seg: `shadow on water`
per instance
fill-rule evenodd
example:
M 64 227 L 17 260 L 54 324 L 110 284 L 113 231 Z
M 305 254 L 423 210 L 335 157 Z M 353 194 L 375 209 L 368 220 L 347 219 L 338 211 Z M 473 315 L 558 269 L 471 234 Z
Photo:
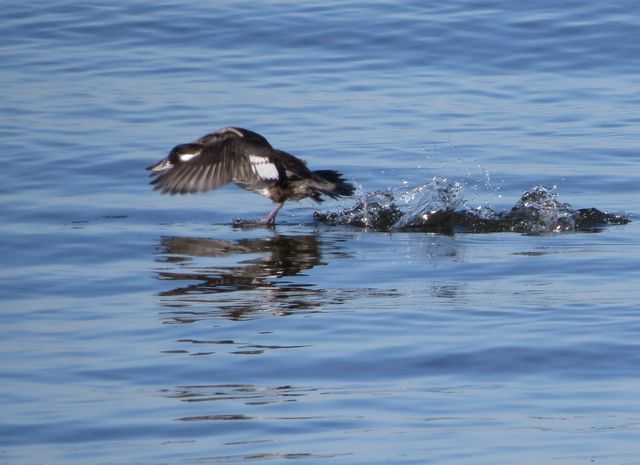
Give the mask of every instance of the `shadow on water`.
M 275 333 L 267 323 L 270 316 L 329 313 L 338 305 L 354 301 L 366 308 L 366 298 L 383 299 L 381 307 L 424 305 L 423 299 L 400 298 L 412 287 L 393 289 L 388 281 L 375 281 L 375 272 L 356 283 L 324 281 L 316 269 L 344 261 L 339 268 L 370 269 L 366 258 L 375 253 L 378 264 L 390 257 L 397 261 L 416 256 L 433 258 L 433 273 L 421 266 L 417 296 L 425 291 L 439 299 L 453 300 L 462 292 L 455 278 L 429 281 L 440 272 L 439 266 L 462 258 L 461 243 L 446 234 L 460 231 L 480 233 L 502 231 L 537 234 L 598 230 L 606 225 L 627 223 L 629 218 L 592 209 L 575 210 L 558 200 L 554 190 L 538 186 L 524 193 L 512 209 L 500 213 L 492 210 L 457 210 L 463 203 L 462 186 L 442 181 L 412 189 L 369 194 L 360 197 L 352 208 L 332 213 L 315 213 L 316 224 L 290 227 L 234 228 L 232 238 L 163 236 L 157 241 L 155 277 L 167 285 L 158 295 L 162 323 L 193 326 L 172 326 L 181 336 L 173 341 L 175 349 L 163 353 L 207 357 L 206 372 L 215 361 L 234 375 L 198 376 L 167 384 L 160 394 L 182 405 L 173 419 L 186 429 L 231 436 L 229 453 L 204 456 L 201 461 L 220 463 L 268 460 L 332 458 L 351 453 L 349 446 L 334 455 L 322 455 L 306 449 L 303 453 L 272 452 L 280 442 L 263 431 L 326 424 L 329 430 L 342 423 L 344 430 L 375 429 L 361 411 L 344 408 L 327 408 L 327 398 L 334 405 L 347 406 L 353 404 L 353 399 L 396 398 L 395 388 L 314 385 L 315 374 L 327 372 L 342 377 L 350 373 L 366 373 L 376 381 L 399 372 L 406 376 L 429 369 L 434 373 L 493 371 L 512 371 L 536 359 L 538 348 L 525 348 L 519 351 L 490 348 L 452 355 L 436 350 L 414 355 L 414 349 L 403 353 L 373 349 L 341 366 L 335 362 L 342 354 L 319 355 L 318 344 L 331 347 L 352 337 L 374 337 L 353 332 L 354 321 L 342 320 L 350 334 L 336 343 L 335 334 L 314 338 L 300 337 L 293 328 L 305 319 L 288 318 L 279 322 Z M 437 400 L 446 394 L 466 395 L 466 388 L 443 386 L 418 392 Z M 264 356 L 272 376 L 256 384 L 244 381 L 262 364 L 252 361 Z M 196 325 L 211 320 L 260 320 L 254 327 L 232 324 Z M 233 373 L 229 356 L 252 360 Z M 394 278 L 411 280 L 415 270 L 408 266 L 407 274 Z M 409 234 L 368 234 L 366 230 L 396 232 Z M 284 356 L 265 357 L 284 349 Z M 334 229 L 321 224 L 347 226 Z M 250 434 L 234 436 L 239 429 Z M 356 259 L 358 268 L 347 262 Z M 397 253 L 407 247 L 408 253 Z
M 251 236 L 232 240 L 215 238 L 166 236 L 160 239 L 156 253 L 156 262 L 162 265 L 156 271 L 156 279 L 173 283 L 173 287 L 159 293 L 160 304 L 172 311 L 164 313 L 165 323 L 189 323 L 208 318 L 221 318 L 237 320 L 257 318 L 263 315 L 286 315 L 303 312 L 325 312 L 327 307 L 360 297 L 388 296 L 397 291 L 369 287 L 330 289 L 321 288 L 315 281 L 303 281 L 304 272 L 341 258 L 350 258 L 331 234 L 324 239 L 321 230 L 310 225 L 304 234 L 280 234 L 280 228 L 257 228 L 261 237 L 256 237 L 256 228 L 248 228 L 245 235 Z M 475 209 L 457 209 L 463 202 L 463 185 L 434 177 L 431 182 L 416 188 L 370 193 L 360 196 L 353 207 L 341 211 L 313 214 L 317 224 L 346 226 L 355 234 L 360 230 L 451 234 L 459 232 L 485 233 L 500 232 L 515 232 L 525 234 L 544 234 L 570 232 L 597 232 L 607 225 L 628 223 L 629 219 L 623 214 L 611 214 L 594 208 L 574 209 L 568 204 L 560 202 L 554 189 L 537 186 L 525 192 L 511 209 L 499 212 L 486 207 Z M 435 241 L 425 249 L 430 256 L 457 255 L 445 242 Z
M 161 306 L 173 308 L 165 314 L 166 323 L 189 323 L 208 318 L 224 318 L 238 320 L 258 317 L 265 314 L 285 315 L 303 312 L 319 312 L 323 306 L 341 304 L 346 300 L 360 296 L 386 295 L 387 291 L 371 289 L 321 289 L 314 283 L 302 283 L 298 277 L 303 276 L 303 271 L 327 264 L 322 258 L 322 247 L 336 247 L 329 245 L 322 246 L 318 233 L 295 235 L 283 235 L 274 230 L 268 230 L 269 237 L 247 238 L 232 240 L 211 238 L 166 236 L 161 238 L 157 250 L 156 261 L 164 266 L 155 272 L 157 279 L 174 283 L 175 287 L 159 293 Z M 344 257 L 344 252 L 332 250 L 331 254 L 336 257 Z
M 264 307 L 281 314 L 296 311 L 309 311 L 320 305 L 316 298 L 322 291 L 303 284 L 276 282 L 279 278 L 298 275 L 302 271 L 322 264 L 316 235 L 285 236 L 276 235 L 265 238 L 246 238 L 232 241 L 220 239 L 171 236 L 160 238 L 157 261 L 177 265 L 157 273 L 158 279 L 175 282 L 178 286 L 160 293 L 163 306 L 177 308 L 170 314 L 175 323 L 186 323 L 210 316 L 222 316 L 232 319 L 242 319 L 248 314 L 259 312 Z M 198 259 L 203 257 L 220 258 L 221 265 L 201 266 Z M 208 304 L 215 305 L 219 309 L 199 311 L 185 307 L 202 307 Z M 224 257 L 236 258 L 233 263 L 224 266 Z M 250 293 L 256 293 L 260 296 L 252 297 Z

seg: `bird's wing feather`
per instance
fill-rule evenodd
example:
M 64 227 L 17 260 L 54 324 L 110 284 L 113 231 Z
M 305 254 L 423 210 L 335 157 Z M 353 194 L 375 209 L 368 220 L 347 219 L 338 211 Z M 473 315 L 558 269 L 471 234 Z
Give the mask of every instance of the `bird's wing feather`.
M 199 155 L 168 170 L 159 174 L 152 184 L 163 193 L 180 194 L 203 192 L 219 188 L 231 182 L 253 183 L 272 182 L 277 181 L 279 174 L 279 169 L 270 155 L 272 149 L 245 142 L 240 139 L 227 139 L 205 146 Z
M 304 161 L 282 150 L 274 150 L 274 152 L 277 156 L 281 168 L 285 173 L 288 180 L 310 179 L 313 175 Z

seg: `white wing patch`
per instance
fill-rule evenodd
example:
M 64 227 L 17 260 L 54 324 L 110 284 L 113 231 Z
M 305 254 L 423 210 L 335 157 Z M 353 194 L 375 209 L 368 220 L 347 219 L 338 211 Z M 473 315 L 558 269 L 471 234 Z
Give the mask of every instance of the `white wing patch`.
M 196 152 L 198 153 L 188 153 L 180 154 L 179 157 L 182 162 L 186 162 L 190 160 L 200 154 L 200 152 Z
M 277 169 L 275 165 L 270 162 L 268 158 L 254 155 L 249 155 L 249 160 L 251 164 L 253 172 L 257 175 L 263 179 L 270 180 L 275 180 L 279 178 L 279 174 Z

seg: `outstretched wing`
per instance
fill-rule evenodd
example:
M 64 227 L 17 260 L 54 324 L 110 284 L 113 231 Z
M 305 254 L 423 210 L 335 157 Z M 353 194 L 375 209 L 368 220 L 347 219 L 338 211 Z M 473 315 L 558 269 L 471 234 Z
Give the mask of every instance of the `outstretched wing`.
M 203 192 L 219 188 L 231 182 L 254 183 L 272 182 L 278 179 L 278 169 L 269 156 L 269 149 L 245 142 L 240 138 L 222 140 L 205 146 L 200 154 L 175 166 L 159 175 L 152 183 L 155 189 L 172 195 Z

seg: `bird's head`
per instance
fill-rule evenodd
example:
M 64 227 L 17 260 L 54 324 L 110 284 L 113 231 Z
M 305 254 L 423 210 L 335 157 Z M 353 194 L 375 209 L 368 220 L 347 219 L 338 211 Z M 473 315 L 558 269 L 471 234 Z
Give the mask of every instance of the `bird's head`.
M 204 147 L 202 144 L 194 143 L 188 143 L 184 144 L 179 144 L 172 149 L 167 157 L 155 164 L 146 168 L 153 173 L 160 173 L 180 164 L 185 163 L 197 156 L 201 153 Z

